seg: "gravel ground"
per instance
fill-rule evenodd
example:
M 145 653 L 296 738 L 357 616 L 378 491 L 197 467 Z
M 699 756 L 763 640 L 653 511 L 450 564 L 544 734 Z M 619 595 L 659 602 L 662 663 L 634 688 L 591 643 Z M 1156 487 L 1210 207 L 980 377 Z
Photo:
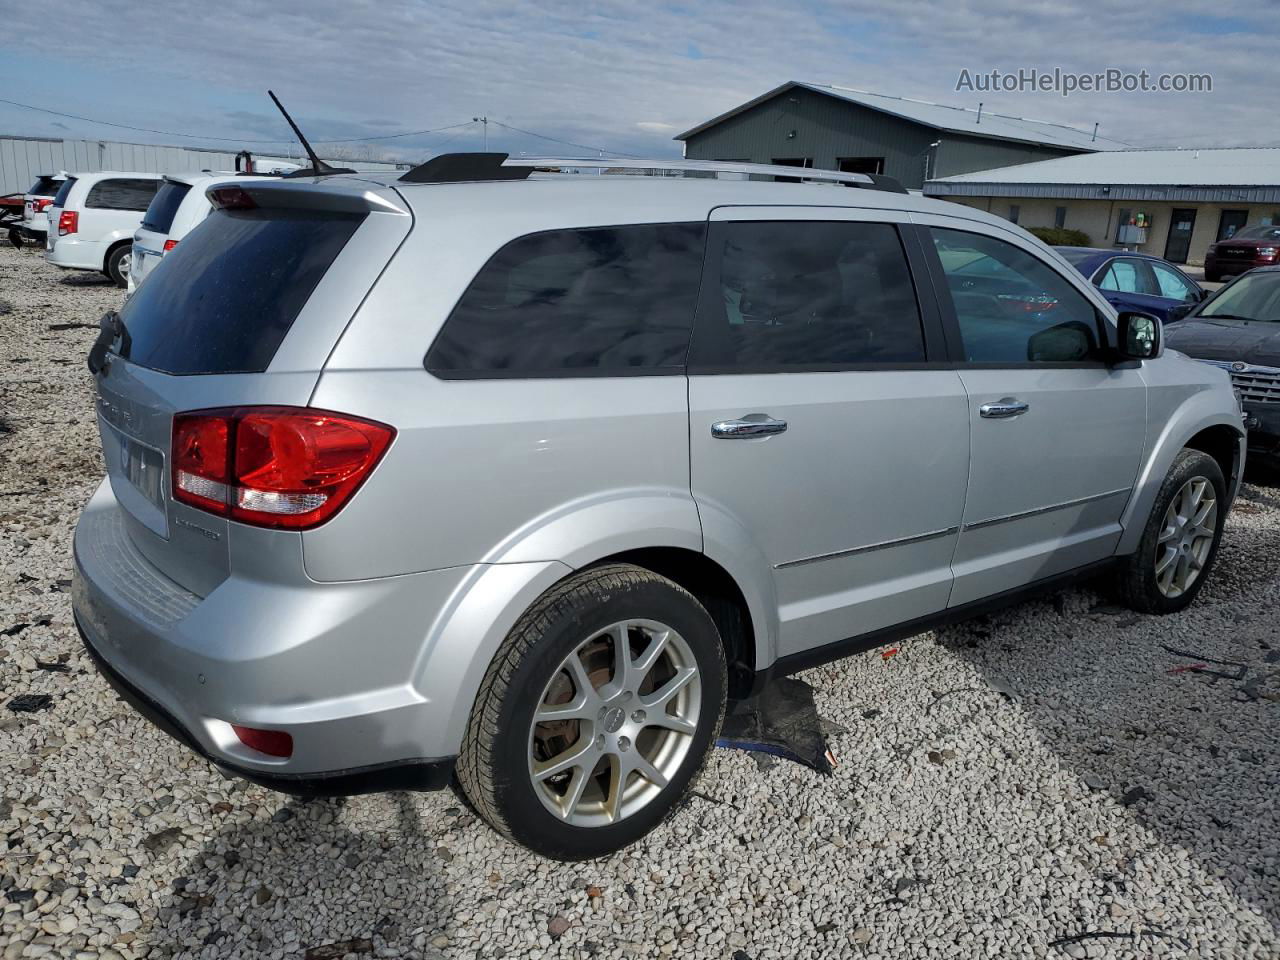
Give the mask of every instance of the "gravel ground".
M 93 329 L 49 330 L 49 324 L 92 322 L 121 295 L 94 275 L 58 273 L 38 256 L 0 249 L 0 703 L 24 693 L 51 694 L 52 707 L 33 714 L 0 709 L 0 934 L 3 960 L 24 957 L 534 957 L 898 958 L 903 957 L 1280 957 L 1280 759 L 1280 635 L 1277 631 L 1280 489 L 1249 485 L 1233 512 L 1215 576 L 1190 612 L 1162 619 L 1134 615 L 1088 590 L 1072 591 L 974 622 L 807 673 L 840 763 L 833 777 L 739 752 L 716 751 L 692 799 L 663 827 L 623 855 L 590 864 L 562 865 L 537 859 L 497 838 L 448 793 L 301 803 L 224 777 L 155 730 L 114 697 L 79 648 L 67 598 L 72 523 L 101 472 L 84 358 Z M 1179 668 L 1212 660 L 1243 664 L 1238 680 Z

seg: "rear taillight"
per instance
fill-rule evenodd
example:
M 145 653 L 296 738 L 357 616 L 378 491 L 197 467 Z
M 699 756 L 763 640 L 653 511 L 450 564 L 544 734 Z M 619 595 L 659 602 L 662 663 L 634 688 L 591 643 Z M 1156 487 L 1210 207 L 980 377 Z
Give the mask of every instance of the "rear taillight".
M 163 244 L 163 252 L 168 252 L 177 247 L 178 241 L 173 239 L 166 239 Z
M 333 517 L 368 477 L 396 435 L 388 425 L 331 412 L 291 407 L 246 407 L 179 414 L 174 418 L 172 448 L 172 488 L 174 500 L 256 526 L 293 529 L 312 528 Z
M 36 213 L 42 211 L 52 204 L 54 198 L 48 197 L 36 198 L 33 201 L 33 209 Z
M 78 229 L 78 211 L 63 211 L 59 214 L 58 227 L 59 236 L 63 236 L 76 233 Z

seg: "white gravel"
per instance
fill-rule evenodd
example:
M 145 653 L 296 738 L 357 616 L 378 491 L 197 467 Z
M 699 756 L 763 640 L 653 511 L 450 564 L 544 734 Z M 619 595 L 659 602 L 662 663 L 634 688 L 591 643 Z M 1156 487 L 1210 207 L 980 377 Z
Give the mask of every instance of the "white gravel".
M 626 854 L 591 864 L 561 865 L 534 858 L 490 833 L 451 794 L 379 796 L 304 804 L 224 777 L 158 732 L 114 697 L 79 648 L 67 598 L 72 523 L 101 471 L 84 359 L 94 330 L 48 331 L 49 323 L 92 322 L 121 295 L 93 275 L 58 273 L 38 256 L 0 249 L 0 350 L 0 704 L 22 693 L 51 693 L 53 707 L 33 714 L 0 713 L 0 957 L 200 957 L 538 957 L 894 958 L 907 957 L 1280 957 L 1279 654 L 1280 489 L 1249 485 L 1233 513 L 1217 570 L 1202 599 L 1184 615 L 1160 619 L 1132 615 L 1088 591 L 1075 591 L 903 644 L 895 657 L 878 651 L 808 673 L 840 763 L 833 778 L 737 752 L 716 751 L 696 795 L 670 822 Z M 1243 681 L 1172 670 L 1207 658 L 1244 663 Z M 1052 947 L 1054 941 L 1091 932 L 1111 934 Z

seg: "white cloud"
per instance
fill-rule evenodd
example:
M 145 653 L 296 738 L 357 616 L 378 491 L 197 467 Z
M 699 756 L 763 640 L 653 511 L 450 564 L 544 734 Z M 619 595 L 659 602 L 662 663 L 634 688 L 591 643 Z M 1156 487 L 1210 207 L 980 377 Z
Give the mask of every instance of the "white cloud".
M 10 7 L 6 26 L 16 36 L 44 34 L 48 23 L 76 24 L 42 53 L 38 71 L 10 59 L 0 67 L 6 97 L 75 113 L 172 130 L 195 130 L 215 136 L 275 137 L 288 135 L 263 92 L 272 86 L 315 138 L 365 136 L 441 126 L 487 115 L 490 148 L 561 153 L 564 147 L 512 132 L 509 126 L 628 153 L 679 155 L 671 136 L 789 79 L 805 79 L 971 106 L 1064 122 L 1139 144 L 1221 145 L 1275 141 L 1274 108 L 1266 94 L 1280 77 L 1272 17 L 1261 5 L 1240 15 L 1254 18 L 1255 29 L 1209 36 L 1201 0 L 1136 5 L 1127 0 L 980 0 L 812 3 L 800 7 L 752 0 L 677 5 L 605 0 L 580 8 L 548 0 L 518 5 L 490 0 L 272 0 L 221 0 L 213 13 L 205 3 L 136 4 L 105 9 L 99 0 L 55 0 Z M 1119 68 L 1213 73 L 1212 95 L 956 94 L 958 72 L 1025 67 L 1084 71 Z M 385 148 L 418 157 L 432 147 L 479 148 L 483 133 L 477 124 L 429 138 L 386 141 Z M 38 115 L 0 107 L 0 126 L 9 131 L 32 129 Z M 86 135 L 132 137 L 67 120 Z

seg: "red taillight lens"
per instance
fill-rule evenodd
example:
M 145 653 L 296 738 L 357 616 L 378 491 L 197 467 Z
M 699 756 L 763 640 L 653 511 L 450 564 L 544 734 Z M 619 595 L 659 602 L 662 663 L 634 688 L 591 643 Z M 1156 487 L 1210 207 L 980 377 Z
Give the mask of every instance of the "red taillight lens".
M 58 223 L 58 232 L 60 236 L 76 233 L 78 229 L 78 211 L 64 211 L 60 212 Z
M 173 429 L 172 486 L 175 500 L 258 526 L 304 530 L 319 525 L 334 515 L 370 474 L 396 435 L 394 429 L 384 424 L 324 411 L 285 407 L 265 407 L 207 411 L 175 416 Z
M 36 213 L 44 210 L 52 204 L 54 198 L 48 197 L 42 198 L 35 198 L 33 202 L 33 208 Z
M 240 742 L 251 749 L 270 756 L 285 758 L 291 757 L 293 750 L 293 743 L 291 735 L 283 731 L 258 729 L 232 724 L 232 728 Z
M 251 195 L 241 187 L 235 186 L 227 186 L 213 189 L 208 192 L 208 198 L 215 209 L 232 210 L 254 209 L 258 206 Z
M 169 239 L 165 239 L 163 246 L 163 252 L 169 252 L 177 246 L 178 242 L 177 240 Z

